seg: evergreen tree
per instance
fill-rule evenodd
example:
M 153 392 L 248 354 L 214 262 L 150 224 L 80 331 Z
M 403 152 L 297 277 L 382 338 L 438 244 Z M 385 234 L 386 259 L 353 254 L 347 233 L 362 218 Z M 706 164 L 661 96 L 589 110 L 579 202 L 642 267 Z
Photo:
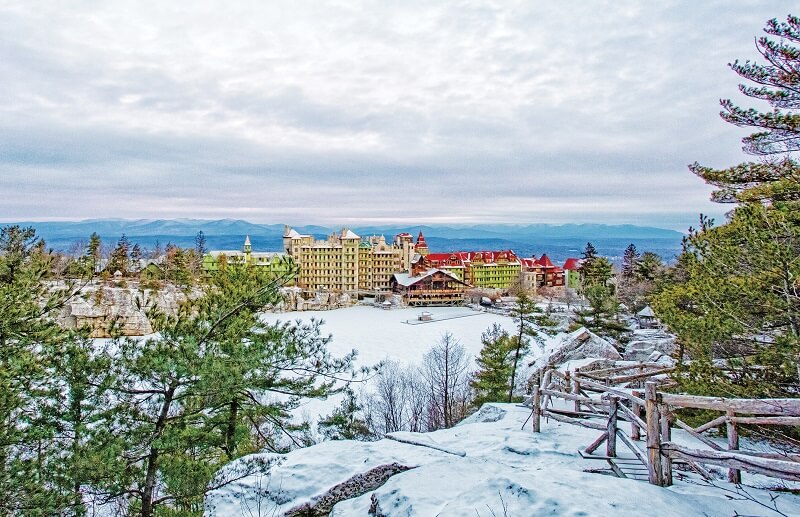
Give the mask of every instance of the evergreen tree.
M 581 263 L 579 267 L 579 273 L 581 285 L 581 291 L 585 291 L 588 288 L 594 285 L 606 285 L 608 281 L 613 275 L 613 267 L 607 258 L 598 256 L 597 252 L 594 246 L 589 242 L 583 251 Z
M 479 356 L 476 360 L 480 368 L 474 375 L 472 386 L 476 391 L 475 405 L 481 405 L 487 402 L 501 402 L 507 400 L 512 374 L 512 351 L 516 350 L 516 340 L 512 341 L 508 333 L 501 328 L 499 324 L 494 324 L 481 335 L 482 348 Z
M 331 440 L 370 440 L 373 436 L 366 423 L 359 415 L 362 409 L 352 389 L 348 388 L 344 393 L 344 397 L 339 407 L 326 417 L 321 419 L 318 424 L 318 428 L 325 438 Z
M 91 274 L 94 275 L 98 270 L 102 257 L 101 252 L 102 254 L 101 248 L 102 244 L 100 236 L 95 232 L 93 232 L 90 237 L 89 243 L 86 250 L 86 256 L 89 261 Z
M 775 19 L 768 21 L 764 31 L 767 35 L 756 40 L 759 52 L 766 60 L 766 64 L 734 61 L 730 66 L 739 76 L 757 85 L 741 84 L 739 90 L 750 98 L 767 101 L 773 109 L 765 112 L 737 107 L 731 100 L 722 100 L 723 111 L 721 115 L 724 120 L 741 127 L 753 127 L 758 131 L 743 139 L 745 153 L 757 155 L 785 155 L 782 159 L 775 159 L 744 163 L 727 169 L 719 170 L 694 164 L 689 168 L 697 175 L 718 188 L 711 199 L 721 202 L 767 202 L 800 200 L 800 166 L 789 153 L 800 150 L 800 83 L 800 47 L 800 18 L 789 16 L 784 24 Z M 768 36 L 779 37 L 777 41 Z
M 211 482 L 213 474 L 223 463 L 267 445 L 275 451 L 283 448 L 268 435 L 270 428 L 301 446 L 304 442 L 291 435 L 297 429 L 289 425 L 289 413 L 303 398 L 327 396 L 340 390 L 339 383 L 351 380 L 352 354 L 339 359 L 331 357 L 327 350 L 328 339 L 320 336 L 319 325 L 263 324 L 257 317 L 257 310 L 278 300 L 278 289 L 287 278 L 269 278 L 258 268 L 230 266 L 215 276 L 202 297 L 187 301 L 176 316 L 152 315 L 157 336 L 146 340 L 127 339 L 121 342 L 119 356 L 114 365 L 114 383 L 111 388 L 119 404 L 114 408 L 119 447 L 128 459 L 127 465 L 109 485 L 121 487 L 120 495 L 131 499 L 137 512 L 144 517 L 151 517 L 159 506 L 166 506 L 165 511 L 200 513 L 204 494 L 221 481 Z
M 517 296 L 517 301 L 510 313 L 516 325 L 517 331 L 511 342 L 512 351 L 511 376 L 507 399 L 509 403 L 513 401 L 513 394 L 516 384 L 516 376 L 520 360 L 530 350 L 530 340 L 534 341 L 540 345 L 544 343 L 544 335 L 553 335 L 556 324 L 524 291 Z
M 65 332 L 51 319 L 78 290 L 77 284 L 71 283 L 54 288 L 45 281 L 50 278 L 54 257 L 45 247 L 32 228 L 9 226 L 0 229 L 0 514 L 6 515 L 32 513 L 51 514 L 60 512 L 58 491 L 47 471 L 46 450 L 41 450 L 54 431 L 43 419 L 45 405 L 42 394 L 46 392 L 51 373 L 48 369 L 46 351 L 61 344 Z
M 201 229 L 195 236 L 195 250 L 198 256 L 202 259 L 203 256 L 208 252 L 205 234 Z
M 141 268 L 141 261 L 144 257 L 144 254 L 139 244 L 138 243 L 134 243 L 130 251 L 130 260 L 131 270 L 137 274 Z
M 765 29 L 767 36 L 758 39 L 757 46 L 767 64 L 734 62 L 730 67 L 743 78 L 756 85 L 740 85 L 740 91 L 750 98 L 766 101 L 772 109 L 764 112 L 736 107 L 731 100 L 722 100 L 722 118 L 738 126 L 755 128 L 756 132 L 743 139 L 745 153 L 771 158 L 718 170 L 694 164 L 690 170 L 718 189 L 713 194 L 712 200 L 739 204 L 728 216 L 726 224 L 716 227 L 710 219 L 702 218 L 698 230 L 691 229 L 677 266 L 668 276 L 669 280 L 653 302 L 656 313 L 679 336 L 683 355 L 692 359 L 691 365 L 675 376 L 688 391 L 721 395 L 770 396 L 796 396 L 796 387 L 800 382 L 800 283 L 800 167 L 790 153 L 800 150 L 800 51 L 800 19 L 789 15 L 786 23 L 770 20 Z M 720 359 L 725 361 L 726 369 L 714 367 Z
M 586 289 L 585 295 L 590 307 L 584 310 L 577 311 L 573 327 L 583 326 L 601 336 L 613 339 L 620 342 L 626 342 L 631 332 L 627 325 L 619 320 L 619 302 L 609 287 L 601 284 L 595 284 Z
M 714 227 L 710 220 L 704 219 L 699 229 L 692 231 L 686 241 L 678 271 L 672 271 L 673 279 L 655 298 L 653 306 L 660 319 L 679 336 L 684 355 L 693 360 L 691 368 L 677 376 L 688 391 L 718 395 L 757 397 L 797 396 L 794 387 L 800 384 L 800 283 L 800 215 L 798 208 L 779 204 L 771 207 L 749 202 L 734 210 L 726 224 Z M 727 370 L 711 367 L 712 361 L 726 360 Z
M 664 262 L 658 254 L 651 252 L 644 252 L 635 269 L 635 274 L 637 278 L 644 281 L 653 282 L 664 269 Z
M 130 242 L 124 233 L 109 257 L 109 263 L 106 269 L 112 274 L 119 270 L 124 275 L 126 275 L 129 269 L 129 254 L 131 247 Z
M 593 244 L 588 241 L 582 253 L 582 260 L 585 262 L 594 260 L 598 256 L 597 251 Z
M 632 279 L 634 277 L 639 261 L 640 256 L 635 245 L 631 242 L 625 250 L 623 255 L 621 275 L 623 279 L 628 280 Z

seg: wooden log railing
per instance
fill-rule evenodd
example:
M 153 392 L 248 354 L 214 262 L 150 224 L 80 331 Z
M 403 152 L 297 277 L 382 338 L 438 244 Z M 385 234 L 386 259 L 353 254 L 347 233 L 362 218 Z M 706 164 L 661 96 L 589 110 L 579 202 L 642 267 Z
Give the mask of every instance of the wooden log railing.
M 664 383 L 646 381 L 644 393 L 610 386 L 594 379 L 581 370 L 561 373 L 556 370 L 547 370 L 541 377 L 550 384 L 544 387 L 534 386 L 532 401 L 533 432 L 541 432 L 541 417 L 602 431 L 600 436 L 580 452 L 582 456 L 608 460 L 615 472 L 620 471 L 612 460 L 617 457 L 618 439 L 647 467 L 649 483 L 661 486 L 672 485 L 673 461 L 683 462 L 707 479 L 711 476 L 702 464 L 727 467 L 729 482 L 740 484 L 742 471 L 800 482 L 800 455 L 740 450 L 738 425 L 767 425 L 800 426 L 800 399 L 739 399 L 663 393 L 658 390 Z M 725 413 L 700 426 L 692 427 L 676 417 L 672 409 L 690 408 L 720 411 Z M 672 427 L 681 428 L 708 449 L 687 448 L 672 441 Z M 705 431 L 725 425 L 728 448 L 703 435 Z M 601 372 L 613 373 L 638 368 L 634 366 L 607 368 Z M 552 407 L 552 399 L 562 399 L 567 406 L 557 409 Z M 593 453 L 605 442 L 607 455 L 599 456 Z M 619 425 L 620 421 L 630 422 L 630 436 Z M 650 376 L 663 375 L 663 368 L 651 369 Z M 644 452 L 636 443 L 646 439 L 646 448 Z M 629 378 L 633 375 L 624 375 L 616 378 Z

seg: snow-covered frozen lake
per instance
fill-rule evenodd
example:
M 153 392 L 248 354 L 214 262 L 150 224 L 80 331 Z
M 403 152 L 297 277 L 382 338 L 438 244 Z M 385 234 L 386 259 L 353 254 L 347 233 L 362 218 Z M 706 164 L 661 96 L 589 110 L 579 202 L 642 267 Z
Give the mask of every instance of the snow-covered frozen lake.
M 368 306 L 355 306 L 336 310 L 275 313 L 264 313 L 261 320 L 269 323 L 300 320 L 306 322 L 314 318 L 325 322 L 322 328 L 323 334 L 333 336 L 328 348 L 334 356 L 342 356 L 354 349 L 358 351 L 356 366 L 372 366 L 384 360 L 392 360 L 407 364 L 419 364 L 426 352 L 439 342 L 446 332 L 451 333 L 473 359 L 479 354 L 481 347 L 480 335 L 496 322 L 511 334 L 515 331 L 512 317 L 478 311 L 465 307 L 396 308 L 389 310 Z M 304 419 L 315 421 L 320 415 L 328 415 L 340 404 L 341 396 L 335 396 L 325 400 L 307 400 L 294 413 Z M 432 322 L 419 323 L 419 316 L 424 311 L 432 314 Z M 355 391 L 360 389 L 357 384 Z
M 514 333 L 514 323 L 511 317 L 471 310 L 465 307 L 452 307 L 400 308 L 388 310 L 367 306 L 355 306 L 348 308 L 326 311 L 313 311 L 278 313 L 267 313 L 262 316 L 262 321 L 269 322 L 320 319 L 324 321 L 323 333 L 334 336 L 328 348 L 335 355 L 343 355 L 354 349 L 358 350 L 357 366 L 368 366 L 387 359 L 408 363 L 419 363 L 425 353 L 439 341 L 444 333 L 449 332 L 459 341 L 473 358 L 478 355 L 481 348 L 480 335 L 495 322 L 511 333 Z M 431 313 L 434 321 L 418 323 L 418 317 L 423 311 Z

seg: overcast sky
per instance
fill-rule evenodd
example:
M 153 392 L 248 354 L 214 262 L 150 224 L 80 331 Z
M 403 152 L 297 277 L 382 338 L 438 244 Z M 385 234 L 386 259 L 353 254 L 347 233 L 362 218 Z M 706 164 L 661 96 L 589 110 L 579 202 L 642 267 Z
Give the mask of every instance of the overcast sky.
M 126 1 L 44 2 L 4 0 L 0 10 L 0 221 L 97 218 L 240 218 L 262 223 L 536 223 L 598 222 L 644 224 L 685 230 L 701 212 L 718 216 L 730 208 L 708 202 L 709 188 L 686 169 L 691 161 L 721 167 L 744 161 L 739 139 L 749 132 L 726 124 L 718 117 L 720 97 L 746 104 L 728 62 L 759 58 L 753 43 L 767 19 L 789 15 L 791 2 L 733 1 L 638 2 L 619 1 L 368 1 L 170 2 Z

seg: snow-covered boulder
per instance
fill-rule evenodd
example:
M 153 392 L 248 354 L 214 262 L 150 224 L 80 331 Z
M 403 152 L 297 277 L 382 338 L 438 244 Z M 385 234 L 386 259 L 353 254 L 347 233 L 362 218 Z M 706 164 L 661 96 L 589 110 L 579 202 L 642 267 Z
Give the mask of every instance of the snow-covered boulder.
M 555 348 L 548 356 L 543 356 L 535 361 L 534 366 L 539 367 L 550 365 L 559 365 L 568 361 L 591 358 L 611 360 L 622 360 L 621 356 L 612 343 L 595 334 L 584 327 L 582 327 L 565 336 L 560 345 Z
M 676 337 L 660 329 L 638 329 L 634 331 L 632 338 L 626 346 L 623 355 L 626 360 L 635 361 L 646 361 L 655 351 L 668 356 L 674 353 L 676 344 Z

